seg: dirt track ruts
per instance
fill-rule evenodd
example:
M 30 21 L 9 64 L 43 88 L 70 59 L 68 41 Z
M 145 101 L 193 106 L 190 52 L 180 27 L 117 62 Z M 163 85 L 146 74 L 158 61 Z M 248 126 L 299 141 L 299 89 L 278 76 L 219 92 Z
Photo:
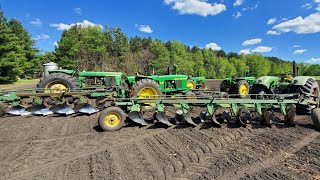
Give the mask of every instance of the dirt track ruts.
M 151 126 L 147 128 L 134 125 L 129 125 L 116 132 L 101 132 L 97 125 L 97 114 L 89 116 L 61 117 L 8 117 L 0 118 L 0 179 L 315 179 L 320 177 L 320 133 L 313 130 L 310 117 L 306 116 L 297 116 L 297 127 L 287 127 L 279 123 L 270 128 L 263 127 L 257 123 L 250 125 L 246 128 L 236 128 L 233 123 L 223 124 L 223 128 L 216 128 L 209 125 L 201 125 L 195 128 L 187 126 L 180 126 L 168 129 L 156 126 Z M 196 111 L 193 116 L 197 115 Z

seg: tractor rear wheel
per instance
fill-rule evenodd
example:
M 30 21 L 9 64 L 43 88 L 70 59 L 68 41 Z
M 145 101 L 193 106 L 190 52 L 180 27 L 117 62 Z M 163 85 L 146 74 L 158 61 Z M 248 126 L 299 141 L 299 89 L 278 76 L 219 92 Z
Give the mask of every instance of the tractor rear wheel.
M 236 91 L 237 91 L 236 93 L 240 95 L 241 98 L 246 98 L 247 96 L 248 93 L 249 95 L 250 86 L 248 82 L 244 80 L 240 80 L 239 82 L 238 80 Z
M 64 73 L 53 73 L 41 79 L 37 86 L 37 88 L 45 89 L 44 92 L 47 93 L 58 93 L 72 90 L 73 89 L 79 88 L 78 84 L 77 83 L 77 78 Z
M 158 98 L 162 96 L 163 95 L 159 85 L 158 83 L 150 79 L 144 79 L 137 81 L 137 83 L 133 85 L 133 97 L 142 98 Z M 145 111 L 152 111 L 156 109 L 155 104 L 150 104 L 150 106 L 144 106 L 143 109 Z
M 311 119 L 312 119 L 315 130 L 320 131 L 320 108 L 315 108 L 314 110 L 313 108 L 311 115 Z
M 289 87 L 289 93 L 299 93 L 300 95 L 307 94 L 312 94 L 317 97 L 319 96 L 319 86 L 316 80 L 309 78 L 303 86 L 293 86 Z M 301 115 L 310 114 L 310 110 L 308 106 L 304 105 L 297 104 L 296 109 L 297 114 Z M 316 100 L 315 96 L 314 99 Z
M 223 92 L 230 93 L 228 92 L 230 87 L 228 80 L 227 82 L 227 80 L 223 80 L 220 85 L 220 91 Z
M 125 123 L 125 120 L 126 116 L 124 112 L 121 108 L 117 107 L 108 107 L 99 115 L 98 122 L 101 128 L 106 131 L 116 131 L 123 127 Z

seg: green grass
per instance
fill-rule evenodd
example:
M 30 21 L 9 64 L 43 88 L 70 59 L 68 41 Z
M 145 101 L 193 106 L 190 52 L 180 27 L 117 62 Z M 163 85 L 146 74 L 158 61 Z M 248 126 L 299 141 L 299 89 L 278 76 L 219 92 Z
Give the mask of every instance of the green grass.
M 316 80 L 320 80 L 320 76 L 313 76 Z
M 32 84 L 37 84 L 39 81 L 39 79 L 18 79 L 17 81 L 13 82 L 9 82 L 1 84 L 0 85 L 0 86 L 11 85 L 17 85 Z

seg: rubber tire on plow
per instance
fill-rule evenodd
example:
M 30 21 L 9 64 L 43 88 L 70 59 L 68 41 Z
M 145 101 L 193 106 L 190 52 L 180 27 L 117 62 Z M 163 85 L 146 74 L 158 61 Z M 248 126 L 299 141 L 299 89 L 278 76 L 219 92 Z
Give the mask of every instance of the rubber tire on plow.
M 41 79 L 37 86 L 37 88 L 46 89 L 48 88 L 49 89 L 55 85 L 61 85 L 61 87 L 65 87 L 66 91 L 79 88 L 78 84 L 77 83 L 77 78 L 64 73 L 53 73 Z M 58 89 L 60 90 L 55 90 L 53 91 L 59 92 L 63 92 L 63 89 Z M 44 91 L 47 92 L 49 91 Z
M 316 80 L 314 80 L 310 78 L 311 79 L 308 79 L 305 85 L 301 86 L 291 86 L 289 90 L 289 93 L 293 93 L 308 94 L 312 94 L 316 96 L 319 96 L 319 86 Z M 309 111 L 308 106 L 304 105 L 297 104 L 296 107 L 296 113 L 300 115 L 303 115 L 310 114 L 310 109 Z
M 158 97 L 153 97 L 154 98 L 158 98 L 162 96 L 163 95 L 159 85 L 154 81 L 150 79 L 143 79 L 138 81 L 137 82 L 137 83 L 133 85 L 133 89 L 134 93 L 133 92 L 133 97 L 143 98 L 152 98 L 147 95 L 145 94 L 142 96 L 139 95 L 139 93 L 144 91 L 145 92 L 152 92 L 152 94 L 149 94 L 151 96 L 156 96 Z M 142 107 L 143 111 L 147 112 L 148 111 L 153 111 L 157 108 L 153 105 L 149 106 L 146 106 Z
M 228 92 L 230 87 L 229 88 L 229 84 L 227 80 L 223 80 L 220 85 L 220 91 L 223 92 L 230 93 Z
M 100 113 L 98 120 L 99 126 L 105 131 L 116 131 L 120 129 L 124 126 L 126 116 L 124 112 L 121 108 L 117 107 L 109 107 Z
M 249 83 L 247 81 L 241 80 L 239 82 L 238 80 L 236 91 L 236 93 L 240 95 L 241 98 L 246 98 L 248 93 L 249 93 L 250 87 Z M 246 89 L 243 89 L 244 88 Z

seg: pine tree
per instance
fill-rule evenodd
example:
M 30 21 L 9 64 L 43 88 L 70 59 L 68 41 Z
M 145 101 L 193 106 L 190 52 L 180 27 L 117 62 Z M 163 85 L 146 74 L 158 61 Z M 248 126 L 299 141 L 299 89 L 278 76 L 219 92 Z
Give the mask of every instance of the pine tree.
M 23 41 L 10 29 L 2 11 L 0 11 L 0 81 L 4 82 L 5 81 L 13 81 L 24 72 L 24 70 L 23 66 L 27 59 L 25 54 L 24 49 Z

